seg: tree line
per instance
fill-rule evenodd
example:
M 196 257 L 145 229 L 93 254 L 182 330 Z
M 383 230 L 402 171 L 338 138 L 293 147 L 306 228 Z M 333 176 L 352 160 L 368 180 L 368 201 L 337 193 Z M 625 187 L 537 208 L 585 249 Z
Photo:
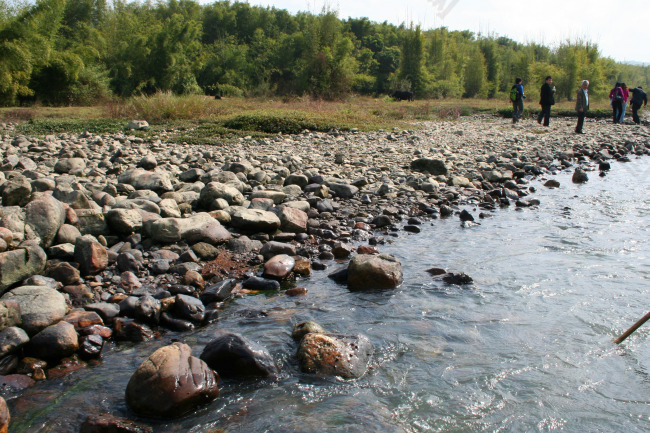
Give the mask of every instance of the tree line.
M 18 0 L 0 0 L 0 105 L 40 103 L 51 105 L 91 104 L 106 98 L 153 94 L 162 90 L 180 94 L 202 94 L 232 96 L 308 95 L 316 98 L 337 99 L 350 94 L 379 95 L 398 90 L 413 91 L 417 98 L 505 97 L 516 76 L 537 89 L 546 75 L 552 75 L 560 97 L 572 97 L 581 79 L 589 79 L 593 96 L 606 95 L 614 82 L 623 81 L 633 86 L 650 84 L 650 67 L 622 64 L 601 55 L 596 44 L 584 40 L 566 41 L 553 48 L 531 42 L 523 44 L 502 36 L 477 34 L 470 31 L 450 31 L 446 27 L 423 31 L 419 26 L 371 22 L 366 18 L 339 19 L 334 11 L 324 10 L 319 14 L 301 12 L 293 15 L 285 10 L 224 1 L 203 5 L 191 0 L 172 0 L 153 2 L 90 0 L 38 0 L 34 3 L 22 3 Z

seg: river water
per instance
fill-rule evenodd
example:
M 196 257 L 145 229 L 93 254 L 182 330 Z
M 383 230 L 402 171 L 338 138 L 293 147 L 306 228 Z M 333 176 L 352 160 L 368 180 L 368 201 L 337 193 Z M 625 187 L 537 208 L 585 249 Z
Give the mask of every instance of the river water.
M 143 421 L 153 426 L 155 432 L 325 432 L 646 432 L 650 430 L 650 323 L 618 346 L 611 341 L 649 311 L 650 278 L 650 161 L 638 158 L 629 163 L 615 163 L 606 178 L 590 172 L 590 182 L 580 185 L 571 184 L 570 172 L 556 175 L 562 187 L 552 190 L 537 185 L 538 208 L 499 210 L 476 227 L 462 228 L 457 217 L 425 223 L 420 234 L 401 232 L 393 244 L 380 247 L 383 252 L 396 255 L 403 264 L 404 284 L 394 291 L 352 292 L 326 278 L 337 264 L 298 283 L 309 290 L 305 297 L 292 298 L 280 294 L 251 296 L 233 301 L 225 309 L 218 324 L 187 334 L 167 334 L 160 340 L 137 345 L 111 346 L 100 364 L 35 386 L 9 402 L 13 415 L 12 432 L 76 432 L 88 413 L 106 412 L 138 420 L 126 407 L 123 394 L 131 374 L 150 353 L 174 339 L 189 343 L 197 357 L 216 328 L 234 331 L 268 347 L 283 372 L 278 379 L 222 382 L 220 398 L 192 414 L 170 422 Z M 295 357 L 296 346 L 290 336 L 294 323 L 313 319 L 332 332 L 366 334 L 377 349 L 369 372 L 360 379 L 348 381 L 300 374 Z M 433 278 L 425 271 L 433 266 L 469 274 L 475 281 L 470 287 L 451 286 Z

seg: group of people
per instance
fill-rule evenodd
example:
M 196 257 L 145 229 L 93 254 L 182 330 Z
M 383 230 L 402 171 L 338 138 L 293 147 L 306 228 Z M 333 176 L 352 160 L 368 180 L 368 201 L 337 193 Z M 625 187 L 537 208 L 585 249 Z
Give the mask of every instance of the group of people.
M 647 95 L 641 86 L 630 90 L 624 83 L 616 83 L 609 96 L 613 112 L 613 123 L 624 123 L 628 99 L 632 108 L 633 120 L 635 124 L 640 124 L 638 110 L 643 106 L 647 106 Z M 547 76 L 540 90 L 540 102 L 541 110 L 537 119 L 538 123 L 548 127 L 550 123 L 551 106 L 555 104 L 555 97 L 556 87 L 552 86 L 553 80 L 552 76 Z M 589 80 L 583 80 L 576 94 L 576 109 L 578 117 L 575 133 L 583 134 L 584 120 L 589 109 Z M 511 99 L 513 106 L 513 124 L 520 120 L 524 109 L 523 99 L 526 98 L 521 78 L 516 78 L 515 83 L 511 89 Z

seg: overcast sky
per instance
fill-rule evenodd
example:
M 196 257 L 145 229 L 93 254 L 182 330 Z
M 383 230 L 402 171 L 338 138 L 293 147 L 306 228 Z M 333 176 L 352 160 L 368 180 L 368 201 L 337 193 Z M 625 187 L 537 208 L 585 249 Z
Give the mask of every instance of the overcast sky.
M 424 30 L 444 26 L 452 30 L 468 30 L 478 33 L 506 36 L 519 42 L 538 42 L 551 47 L 564 40 L 582 38 L 598 44 L 601 54 L 619 61 L 635 61 L 650 64 L 650 44 L 648 40 L 648 29 L 650 17 L 650 2 L 646 0 L 605 1 L 601 0 L 580 1 L 572 0 L 519 1 L 505 0 L 303 0 L 248 0 L 251 5 L 271 6 L 291 12 L 305 11 L 317 14 L 326 6 L 337 12 L 340 19 L 368 17 L 372 21 L 381 22 L 386 21 L 396 24 L 413 22 Z

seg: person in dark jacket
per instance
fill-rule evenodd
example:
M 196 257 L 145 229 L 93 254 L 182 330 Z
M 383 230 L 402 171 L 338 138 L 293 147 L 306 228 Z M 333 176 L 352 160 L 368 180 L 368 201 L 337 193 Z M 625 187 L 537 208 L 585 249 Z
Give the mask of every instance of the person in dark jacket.
M 544 123 L 542 124 L 548 128 L 550 122 L 550 118 L 551 106 L 555 104 L 554 96 L 555 90 L 556 92 L 555 86 L 551 87 L 553 80 L 551 76 L 547 76 L 544 83 L 541 87 L 540 96 L 540 100 L 541 110 L 538 116 L 537 120 L 540 125 L 543 119 Z
M 578 89 L 576 97 L 576 104 L 575 108 L 577 112 L 578 116 L 578 120 L 575 132 L 579 134 L 583 134 L 583 127 L 586 114 L 589 109 L 589 101 L 588 88 L 590 84 L 588 80 L 583 80 L 580 88 Z
M 632 94 L 631 103 L 633 116 L 633 120 L 636 125 L 640 124 L 640 119 L 638 114 L 638 110 L 643 106 L 647 106 L 647 93 L 643 90 L 641 86 L 638 86 L 637 88 L 629 90 Z
M 527 97 L 524 94 L 524 89 L 522 83 L 522 79 L 517 77 L 513 86 L 513 89 L 516 89 L 516 98 L 512 101 L 513 105 L 513 124 L 518 122 L 521 118 L 524 110 L 524 106 L 523 99 Z

